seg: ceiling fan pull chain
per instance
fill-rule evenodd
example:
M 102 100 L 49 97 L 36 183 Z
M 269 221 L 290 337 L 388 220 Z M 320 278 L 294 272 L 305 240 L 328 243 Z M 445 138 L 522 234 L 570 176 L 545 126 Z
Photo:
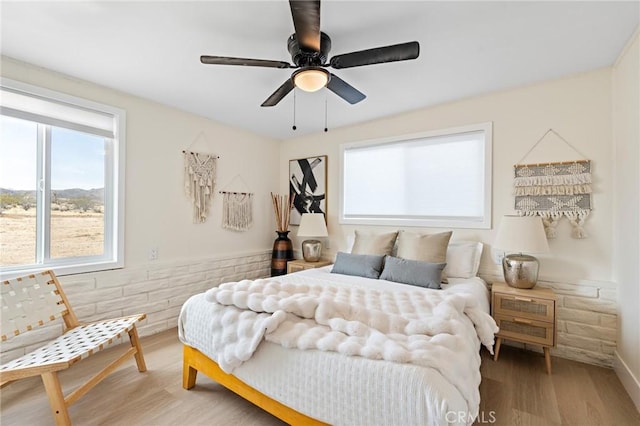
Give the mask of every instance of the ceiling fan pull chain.
M 324 132 L 328 132 L 327 120 L 328 108 L 327 103 L 328 105 L 327 98 L 327 94 L 325 90 L 325 121 Z
M 292 129 L 295 131 L 297 129 L 296 124 L 296 91 L 294 87 L 293 94 L 294 95 L 293 102 L 293 124 Z

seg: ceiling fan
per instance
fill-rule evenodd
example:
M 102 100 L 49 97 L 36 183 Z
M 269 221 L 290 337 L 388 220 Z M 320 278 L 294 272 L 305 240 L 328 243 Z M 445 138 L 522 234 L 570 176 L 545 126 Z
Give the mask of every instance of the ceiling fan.
M 339 69 L 382 63 L 416 59 L 419 54 L 419 43 L 415 41 L 363 50 L 334 56 L 327 62 L 329 52 L 331 48 L 331 38 L 320 30 L 320 0 L 289 0 L 295 31 L 288 39 L 288 50 L 291 55 L 293 64 L 282 61 L 204 55 L 199 59 L 204 64 L 252 66 L 274 68 L 296 68 L 292 75 L 272 94 L 260 105 L 264 107 L 276 106 L 295 86 L 310 93 L 326 87 L 349 103 L 354 104 L 363 100 L 367 96 L 326 69 L 328 67 Z

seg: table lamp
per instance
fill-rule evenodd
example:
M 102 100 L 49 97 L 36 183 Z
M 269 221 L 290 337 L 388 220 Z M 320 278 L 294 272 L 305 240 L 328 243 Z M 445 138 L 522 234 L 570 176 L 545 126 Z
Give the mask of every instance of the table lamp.
M 535 257 L 525 253 L 544 253 L 549 251 L 547 240 L 542 221 L 539 216 L 516 216 L 508 215 L 503 217 L 500 223 L 494 247 L 512 253 L 504 256 L 502 263 L 505 281 L 511 287 L 527 289 L 533 288 L 536 284 L 539 267 L 539 262 Z
M 297 235 L 299 237 L 327 237 L 328 235 L 324 214 L 320 213 L 302 213 Z M 317 262 L 320 260 L 322 252 L 322 243 L 318 240 L 310 239 L 302 242 L 302 251 L 304 260 L 308 262 Z

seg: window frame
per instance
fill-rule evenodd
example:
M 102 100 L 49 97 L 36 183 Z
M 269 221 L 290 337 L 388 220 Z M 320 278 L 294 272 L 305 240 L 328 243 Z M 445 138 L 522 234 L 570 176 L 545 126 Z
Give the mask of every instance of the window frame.
M 0 81 L 0 86 L 40 98 L 50 99 L 54 102 L 67 104 L 77 108 L 109 115 L 113 117 L 113 138 L 85 131 L 87 133 L 102 137 L 109 142 L 105 143 L 104 202 L 104 251 L 102 255 L 79 256 L 49 259 L 50 250 L 51 160 L 51 153 L 46 151 L 51 140 L 51 124 L 44 124 L 25 118 L 21 118 L 37 124 L 38 128 L 36 207 L 36 251 L 36 263 L 10 266 L 0 266 L 0 274 L 4 277 L 18 276 L 46 269 L 53 269 L 57 275 L 63 275 L 92 272 L 120 268 L 124 268 L 125 193 L 126 110 L 52 90 L 2 77 Z M 49 169 L 48 180 L 44 174 Z M 7 113 L 8 118 L 14 116 Z
M 338 220 L 341 225 L 369 225 L 392 226 L 425 227 L 452 228 L 491 229 L 492 219 L 492 122 L 479 123 L 417 133 L 341 144 L 339 149 L 340 171 L 339 194 L 339 209 Z M 425 139 L 446 136 L 450 136 L 479 131 L 484 132 L 484 183 L 483 212 L 481 220 L 473 220 L 451 216 L 436 216 L 416 218 L 415 216 L 375 217 L 346 217 L 344 211 L 345 199 L 345 152 L 351 149 L 406 142 L 417 139 Z

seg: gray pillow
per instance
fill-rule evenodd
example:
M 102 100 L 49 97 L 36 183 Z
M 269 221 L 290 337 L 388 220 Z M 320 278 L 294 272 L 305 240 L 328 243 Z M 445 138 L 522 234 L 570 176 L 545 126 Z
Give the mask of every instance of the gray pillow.
M 369 278 L 378 279 L 382 270 L 384 257 L 385 256 L 352 254 L 342 252 L 338 252 L 331 273 L 338 273 L 346 275 L 351 275 Z
M 440 283 L 442 272 L 447 263 L 431 263 L 427 262 L 403 259 L 398 257 L 386 256 L 384 268 L 379 278 L 385 280 L 428 288 L 433 289 L 441 289 Z

